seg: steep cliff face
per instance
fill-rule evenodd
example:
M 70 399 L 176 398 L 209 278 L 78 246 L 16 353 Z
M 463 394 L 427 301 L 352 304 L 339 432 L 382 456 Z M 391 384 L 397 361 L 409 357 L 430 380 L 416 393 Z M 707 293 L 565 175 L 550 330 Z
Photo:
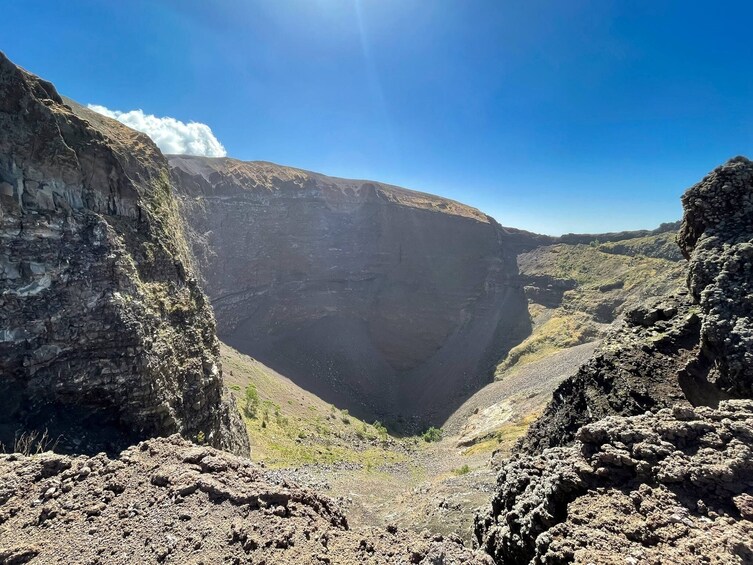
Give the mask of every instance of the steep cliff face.
M 506 244 L 507 234 L 492 220 L 476 210 L 448 200 L 377 183 L 346 180 L 260 162 L 175 156 L 168 158 L 180 192 L 190 240 L 217 318 L 220 336 L 230 344 L 288 376 L 311 391 L 364 417 L 386 419 L 400 427 L 416 416 L 423 423 L 440 421 L 460 400 L 488 380 L 490 367 L 503 351 L 528 331 L 528 316 L 512 247 Z
M 138 438 L 177 432 L 193 437 L 201 431 L 212 444 L 241 451 L 247 448 L 246 435 L 238 432 L 239 419 L 222 400 L 223 390 L 212 312 L 198 284 L 191 276 L 166 161 L 154 144 L 145 136 L 70 103 L 66 104 L 51 84 L 21 70 L 0 54 L 0 311 L 0 441 L 11 446 L 20 430 L 48 430 L 52 437 L 60 435 L 58 448 L 79 451 L 115 450 Z
M 499 561 L 547 563 L 584 562 L 611 563 L 628 555 L 633 562 L 717 563 L 749 563 L 753 558 L 753 455 L 750 442 L 753 425 L 751 374 L 753 318 L 748 300 L 753 279 L 751 244 L 753 233 L 753 163 L 740 156 L 716 169 L 683 196 L 685 213 L 678 240 L 684 255 L 690 259 L 688 281 L 690 292 L 630 311 L 624 324 L 608 338 L 590 362 L 557 389 L 545 413 L 520 444 L 522 454 L 502 469 L 490 510 L 476 521 L 477 541 Z

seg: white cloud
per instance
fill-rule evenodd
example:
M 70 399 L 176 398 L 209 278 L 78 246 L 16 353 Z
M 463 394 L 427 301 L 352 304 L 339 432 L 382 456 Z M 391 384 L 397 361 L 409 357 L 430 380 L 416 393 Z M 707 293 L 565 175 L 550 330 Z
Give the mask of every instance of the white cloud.
M 214 157 L 223 157 L 227 155 L 225 148 L 214 135 L 208 125 L 202 123 L 192 122 L 186 123 L 170 117 L 157 117 L 150 114 L 146 114 L 141 110 L 133 110 L 126 112 L 112 110 L 100 105 L 89 104 L 88 108 L 98 113 L 115 119 L 132 128 L 148 135 L 157 145 L 164 154 L 184 154 Z

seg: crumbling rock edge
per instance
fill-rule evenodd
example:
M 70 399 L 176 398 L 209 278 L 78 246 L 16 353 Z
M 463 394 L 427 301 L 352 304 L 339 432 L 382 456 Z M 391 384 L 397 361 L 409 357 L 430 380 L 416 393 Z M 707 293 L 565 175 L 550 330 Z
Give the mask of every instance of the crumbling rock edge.
M 34 456 L 0 455 L 0 475 L 5 479 L 0 487 L 0 563 L 204 563 L 397 564 L 492 564 L 490 557 L 464 547 L 458 540 L 397 529 L 350 528 L 338 502 L 287 482 L 278 473 L 264 469 L 245 459 L 205 446 L 198 446 L 175 436 L 144 441 L 111 459 L 104 455 L 74 457 L 47 453 Z
M 477 517 L 475 530 L 482 547 L 501 563 L 613 563 L 617 554 L 634 563 L 748 563 L 753 557 L 753 400 L 723 401 L 718 409 L 678 407 L 631 417 L 609 417 L 579 429 L 575 445 L 548 449 L 539 455 L 518 458 L 503 468 L 498 478 L 499 490 L 492 501 L 490 513 Z
M 213 445 L 247 454 L 248 438 L 223 386 L 214 318 L 210 306 L 194 278 L 166 162 L 156 145 L 145 135 L 63 99 L 50 83 L 22 70 L 0 53 L 0 316 L 0 442 L 10 449 L 20 433 L 46 430 L 52 438 L 59 438 L 58 449 L 74 452 L 116 452 L 139 439 L 178 432 L 190 438 L 202 435 Z

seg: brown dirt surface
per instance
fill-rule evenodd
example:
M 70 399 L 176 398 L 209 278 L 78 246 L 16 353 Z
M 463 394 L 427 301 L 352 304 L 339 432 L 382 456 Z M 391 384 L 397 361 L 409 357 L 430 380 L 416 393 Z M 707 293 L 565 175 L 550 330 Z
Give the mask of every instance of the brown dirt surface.
M 334 500 L 299 487 L 247 460 L 173 436 L 143 442 L 124 451 L 116 460 L 103 455 L 73 457 L 48 453 L 31 456 L 16 454 L 0 455 L 0 563 L 90 564 L 147 563 L 205 564 L 226 563 L 262 564 L 287 563 L 305 564 L 492 563 L 490 558 L 466 549 L 454 538 L 409 532 L 393 526 L 385 528 L 350 528 L 340 506 Z

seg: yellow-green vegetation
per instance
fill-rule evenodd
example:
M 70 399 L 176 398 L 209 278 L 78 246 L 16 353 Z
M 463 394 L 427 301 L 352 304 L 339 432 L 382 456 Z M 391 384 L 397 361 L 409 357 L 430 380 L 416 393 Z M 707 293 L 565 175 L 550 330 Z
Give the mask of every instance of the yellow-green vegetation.
M 243 415 L 252 448 L 251 457 L 272 467 L 292 467 L 308 464 L 329 464 L 343 462 L 361 464 L 366 471 L 377 472 L 381 465 L 407 460 L 404 452 L 396 448 L 398 441 L 388 436 L 386 428 L 377 422 L 371 425 L 323 401 L 257 361 L 223 344 L 221 350 L 225 379 Z
M 167 243 L 168 250 L 172 256 L 178 256 L 186 265 L 195 270 L 183 228 L 184 223 L 180 216 L 177 200 L 172 193 L 172 187 L 167 166 L 160 171 L 158 177 L 152 181 L 152 189 L 149 194 L 149 198 L 145 198 L 143 201 L 151 216 L 151 221 L 160 228 L 163 234 L 167 236 L 166 240 L 159 243 Z M 153 250 L 146 249 L 144 254 L 153 253 Z
M 642 255 L 639 250 L 663 249 L 672 243 L 673 234 L 668 233 L 611 243 L 559 244 L 540 248 L 519 257 L 521 275 L 539 277 L 547 276 L 562 280 L 575 281 L 576 287 L 563 293 L 561 305 L 551 308 L 535 303 L 528 304 L 533 326 L 532 335 L 512 349 L 496 368 L 495 375 L 498 379 L 527 364 L 563 350 L 598 338 L 603 335 L 606 325 L 625 309 L 637 305 L 650 297 L 668 294 L 683 286 L 685 266 L 682 262 Z
M 594 339 L 596 332 L 587 315 L 580 312 L 562 312 L 549 318 L 544 322 L 525 340 L 510 351 L 503 361 L 497 367 L 495 374 L 499 378 L 507 371 L 513 367 L 520 367 L 566 348 L 581 344 Z
M 422 439 L 426 442 L 439 442 L 442 438 L 443 432 L 441 428 L 437 428 L 432 426 L 427 429 L 422 435 Z
M 638 286 L 644 286 L 649 280 L 660 281 L 674 278 L 672 272 L 684 272 L 683 264 L 672 261 L 639 255 L 631 256 L 605 252 L 602 248 L 608 246 L 615 247 L 616 243 L 593 246 L 560 244 L 543 248 L 527 255 L 520 269 L 529 275 L 547 275 L 562 279 L 571 279 L 577 282 L 581 290 L 598 290 L 613 287 L 618 287 L 628 292 Z
M 671 258 L 680 259 L 681 255 L 679 248 L 676 242 L 677 237 L 676 232 L 671 231 L 660 234 L 628 239 L 614 242 L 608 242 L 600 244 L 598 248 L 603 251 L 610 253 L 615 253 L 624 255 Z
M 483 453 L 490 453 L 497 450 L 508 452 L 512 449 L 516 441 L 524 435 L 530 426 L 540 416 L 540 409 L 519 418 L 516 418 L 501 425 L 492 436 L 467 448 L 463 453 L 468 456 Z
M 453 474 L 460 476 L 467 474 L 471 471 L 471 468 L 466 464 L 465 464 L 460 467 L 456 469 L 453 470 Z
M 245 415 L 249 418 L 256 418 L 259 406 L 259 396 L 255 384 L 252 382 L 246 386 L 245 393 L 243 410 Z

